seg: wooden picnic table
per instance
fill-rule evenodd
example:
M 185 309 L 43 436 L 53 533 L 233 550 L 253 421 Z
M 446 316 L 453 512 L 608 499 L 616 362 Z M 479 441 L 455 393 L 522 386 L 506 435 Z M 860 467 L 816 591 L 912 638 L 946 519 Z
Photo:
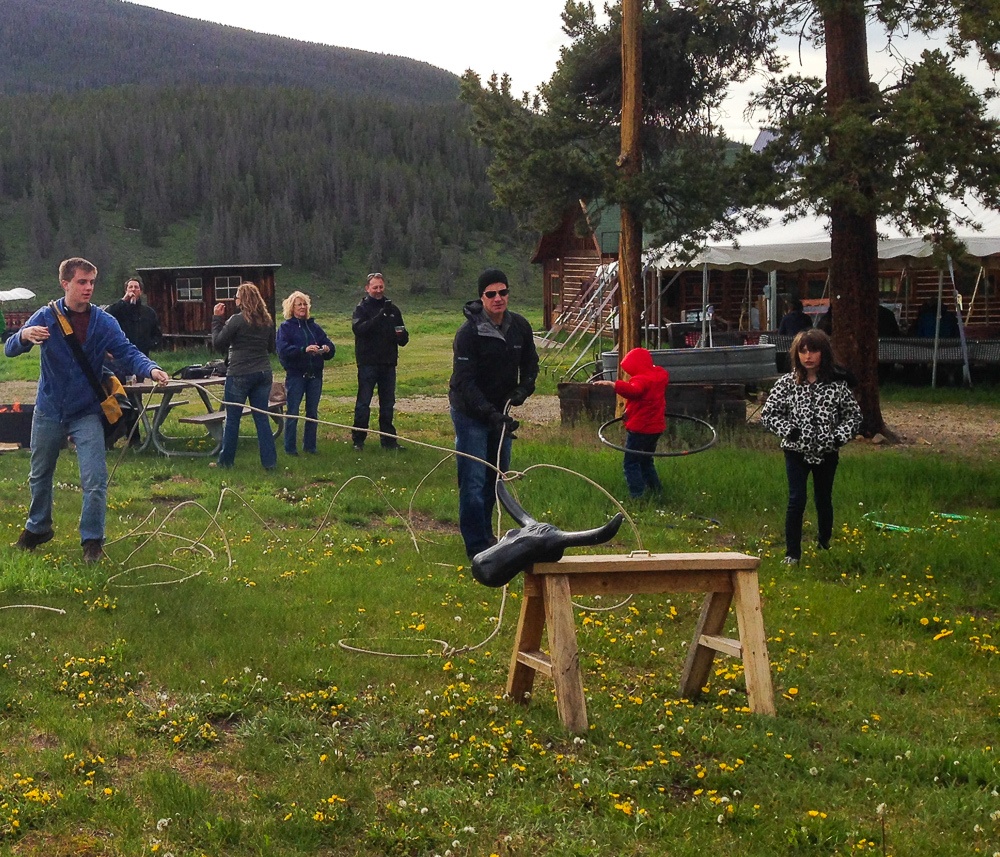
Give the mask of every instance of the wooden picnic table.
M 144 431 L 142 442 L 136 449 L 141 452 L 152 446 L 156 451 L 165 456 L 209 457 L 217 453 L 218 449 L 182 450 L 170 447 L 170 442 L 183 439 L 163 433 L 163 426 L 170 413 L 175 409 L 190 402 L 175 400 L 178 395 L 190 391 L 196 391 L 208 414 L 216 411 L 214 401 L 206 388 L 225 385 L 225 377 L 212 377 L 195 381 L 173 379 L 162 385 L 152 381 L 143 381 L 124 385 L 125 392 L 138 411 Z M 150 400 L 154 395 L 159 399 L 154 404 Z

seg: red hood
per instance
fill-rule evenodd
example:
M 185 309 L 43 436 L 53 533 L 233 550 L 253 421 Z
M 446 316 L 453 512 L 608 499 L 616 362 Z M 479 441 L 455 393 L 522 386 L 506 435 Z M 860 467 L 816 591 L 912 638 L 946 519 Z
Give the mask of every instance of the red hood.
M 652 370 L 654 365 L 651 353 L 646 348 L 638 347 L 629 351 L 622 360 L 620 365 L 622 370 L 633 376 L 648 373 Z

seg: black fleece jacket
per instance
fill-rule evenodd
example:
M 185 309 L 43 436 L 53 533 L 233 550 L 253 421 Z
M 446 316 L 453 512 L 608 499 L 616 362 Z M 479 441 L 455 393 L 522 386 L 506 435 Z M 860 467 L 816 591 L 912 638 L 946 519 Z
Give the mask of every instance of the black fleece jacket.
M 370 365 L 375 364 L 396 365 L 398 361 L 398 348 L 406 345 L 409 340 L 409 333 L 405 329 L 402 314 L 397 306 L 385 298 L 377 300 L 367 294 L 355 308 L 352 317 L 352 329 L 355 339 L 355 355 L 357 364 Z M 397 337 L 395 327 L 404 327 L 403 332 Z

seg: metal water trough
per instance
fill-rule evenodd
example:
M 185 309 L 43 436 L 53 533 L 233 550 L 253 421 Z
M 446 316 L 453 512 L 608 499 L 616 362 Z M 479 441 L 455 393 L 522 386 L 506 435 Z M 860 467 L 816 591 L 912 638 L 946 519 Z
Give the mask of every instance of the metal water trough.
M 671 383 L 753 383 L 775 377 L 778 373 L 776 362 L 776 348 L 774 344 L 725 346 L 709 348 L 676 348 L 651 351 L 654 363 L 669 370 Z M 618 359 L 617 351 L 602 352 L 602 360 L 605 378 L 615 379 L 617 375 Z

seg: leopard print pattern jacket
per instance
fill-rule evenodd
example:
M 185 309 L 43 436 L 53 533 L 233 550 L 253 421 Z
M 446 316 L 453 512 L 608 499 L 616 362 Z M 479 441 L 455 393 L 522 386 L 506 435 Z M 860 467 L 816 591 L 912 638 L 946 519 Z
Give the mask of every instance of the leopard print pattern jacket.
M 793 372 L 781 377 L 774 385 L 761 412 L 760 422 L 767 429 L 781 438 L 781 449 L 801 453 L 807 462 L 819 464 L 829 452 L 835 451 L 854 438 L 860 428 L 862 416 L 856 400 L 847 383 L 839 380 L 799 384 Z

